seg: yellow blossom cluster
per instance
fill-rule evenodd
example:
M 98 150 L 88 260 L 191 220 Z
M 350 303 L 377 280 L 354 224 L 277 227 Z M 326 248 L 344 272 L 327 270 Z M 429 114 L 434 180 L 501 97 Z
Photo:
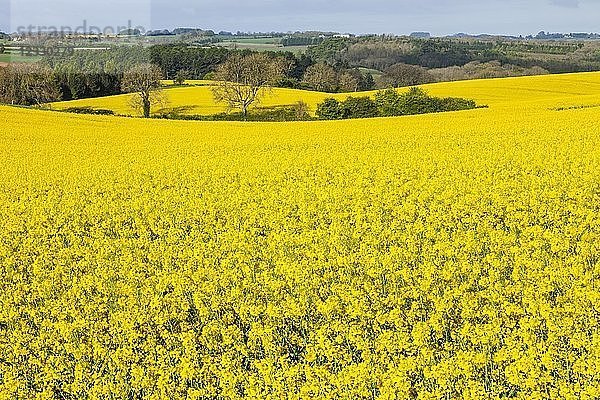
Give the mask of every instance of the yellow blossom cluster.
M 460 97 L 474 98 L 491 108 L 399 118 L 299 123 L 236 123 L 172 121 L 77 115 L 0 106 L 0 399 L 599 399 L 600 393 L 600 106 L 600 73 L 455 83 L 451 85 Z

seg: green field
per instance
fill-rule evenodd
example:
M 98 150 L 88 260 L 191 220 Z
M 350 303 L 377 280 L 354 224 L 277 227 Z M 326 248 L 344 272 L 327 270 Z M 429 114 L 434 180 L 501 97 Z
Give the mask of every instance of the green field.
M 245 49 L 259 51 L 289 51 L 297 54 L 305 52 L 308 48 L 308 46 L 282 46 L 280 38 L 237 38 L 229 40 L 224 40 L 216 45 L 229 48 Z
M 230 40 L 225 40 L 225 42 L 233 42 L 241 44 L 261 44 L 280 45 L 281 41 L 280 38 L 272 38 L 265 37 L 261 38 L 238 38 Z
M 35 56 L 23 56 L 18 53 L 2 53 L 4 54 L 0 54 L 0 63 L 27 63 L 40 61 L 41 57 Z
M 383 72 L 376 69 L 366 68 L 361 68 L 363 67 L 359 68 L 360 71 L 365 74 L 369 73 L 374 77 L 378 77 L 384 74 L 383 73 Z

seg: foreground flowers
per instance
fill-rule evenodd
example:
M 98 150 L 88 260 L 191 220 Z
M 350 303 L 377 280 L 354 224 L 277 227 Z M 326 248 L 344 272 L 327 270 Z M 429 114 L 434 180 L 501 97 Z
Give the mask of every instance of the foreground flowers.
M 0 223 L 0 398 L 179 398 L 216 399 L 253 398 L 432 398 L 598 398 L 600 359 L 600 263 L 600 118 L 596 107 L 554 111 L 549 108 L 593 104 L 600 89 L 598 74 L 515 80 L 482 82 L 462 90 L 489 103 L 491 109 L 396 119 L 302 124 L 210 124 L 78 116 L 0 107 Z

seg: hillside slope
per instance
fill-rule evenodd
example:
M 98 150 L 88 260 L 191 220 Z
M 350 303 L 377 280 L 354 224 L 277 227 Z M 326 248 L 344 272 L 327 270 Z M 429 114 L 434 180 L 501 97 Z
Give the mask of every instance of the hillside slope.
M 480 81 L 430 87 L 432 93 L 473 97 L 491 106 L 487 109 L 396 118 L 324 122 L 272 123 L 191 122 L 77 115 L 0 106 L 0 398 L 306 399 L 573 398 L 594 399 L 600 395 L 600 293 L 600 107 L 551 109 L 595 104 L 600 100 L 600 74 Z
M 464 81 L 431 84 L 422 86 L 433 95 L 443 97 L 460 97 L 474 99 L 480 104 L 492 106 L 520 106 L 524 103 L 540 103 L 558 104 L 564 99 L 567 103 L 572 96 L 581 97 L 581 101 L 588 101 L 584 97 L 597 95 L 600 90 L 600 73 L 583 73 L 577 74 L 551 75 L 511 78 Z M 168 100 L 167 108 L 182 107 L 184 114 L 193 114 L 208 115 L 223 112 L 227 109 L 223 104 L 215 104 L 210 86 L 204 84 L 187 87 L 167 88 L 165 92 Z M 317 105 L 327 97 L 334 97 L 342 100 L 351 95 L 356 96 L 374 95 L 374 92 L 343 94 L 331 94 L 291 89 L 276 88 L 263 100 L 260 106 L 269 107 L 279 105 L 290 105 L 299 101 L 305 101 L 314 113 Z M 87 106 L 112 110 L 121 115 L 132 115 L 136 113 L 129 104 L 129 94 L 102 98 L 86 99 L 64 102 L 52 103 L 51 108 L 58 109 Z

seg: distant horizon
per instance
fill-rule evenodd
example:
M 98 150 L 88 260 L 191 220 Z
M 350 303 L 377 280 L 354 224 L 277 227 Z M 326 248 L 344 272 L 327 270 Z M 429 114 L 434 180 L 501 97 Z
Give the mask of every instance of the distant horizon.
M 269 32 L 326 31 L 357 34 L 383 34 L 406 35 L 418 31 L 428 32 L 438 37 L 464 33 L 473 35 L 518 36 L 534 35 L 541 31 L 567 33 L 591 33 L 600 31 L 600 24 L 597 17 L 600 13 L 600 0 L 532 0 L 525 3 L 519 0 L 482 0 L 476 3 L 463 0 L 373 0 L 367 4 L 357 0 L 341 0 L 333 4 L 323 4 L 318 0 L 304 0 L 301 4 L 288 0 L 256 0 L 252 3 L 229 0 L 131 0 L 127 1 L 107 0 L 101 3 L 89 0 L 62 0 L 58 2 L 43 0 L 0 0 L 0 30 L 11 34 L 20 26 L 79 26 L 84 20 L 95 26 L 122 26 L 131 20 L 134 26 L 141 26 L 146 30 L 169 29 L 191 27 L 217 31 Z
M 10 30 L 4 30 L 0 28 L 0 32 L 11 34 L 19 33 L 20 29 L 31 29 L 35 32 L 66 31 L 70 30 L 78 34 L 94 34 L 99 28 L 101 31 L 106 28 L 112 29 L 116 32 L 128 29 L 141 29 L 143 34 L 154 31 L 167 31 L 172 32 L 178 29 L 195 29 L 207 31 L 211 31 L 218 35 L 221 32 L 227 32 L 236 35 L 239 33 L 250 34 L 290 34 L 312 32 L 359 36 L 378 35 L 407 36 L 418 33 L 426 33 L 431 35 L 431 37 L 448 37 L 460 35 L 473 36 L 524 37 L 535 36 L 542 32 L 549 34 L 600 34 L 600 26 L 598 31 L 570 30 L 572 31 L 557 31 L 541 29 L 525 33 L 507 33 L 481 32 L 458 31 L 445 34 L 434 34 L 433 32 L 425 30 L 418 30 L 397 33 L 391 32 L 363 32 L 341 31 L 327 28 L 315 29 L 293 30 L 275 30 L 271 29 L 267 30 L 260 30 L 252 29 L 248 30 L 220 28 L 215 28 L 195 25 L 182 25 L 153 27 L 149 29 L 141 25 L 137 25 L 131 21 L 121 25 L 107 25 L 103 26 L 96 24 L 91 24 L 84 20 L 80 23 L 76 25 L 40 25 L 18 26 L 14 29 Z

